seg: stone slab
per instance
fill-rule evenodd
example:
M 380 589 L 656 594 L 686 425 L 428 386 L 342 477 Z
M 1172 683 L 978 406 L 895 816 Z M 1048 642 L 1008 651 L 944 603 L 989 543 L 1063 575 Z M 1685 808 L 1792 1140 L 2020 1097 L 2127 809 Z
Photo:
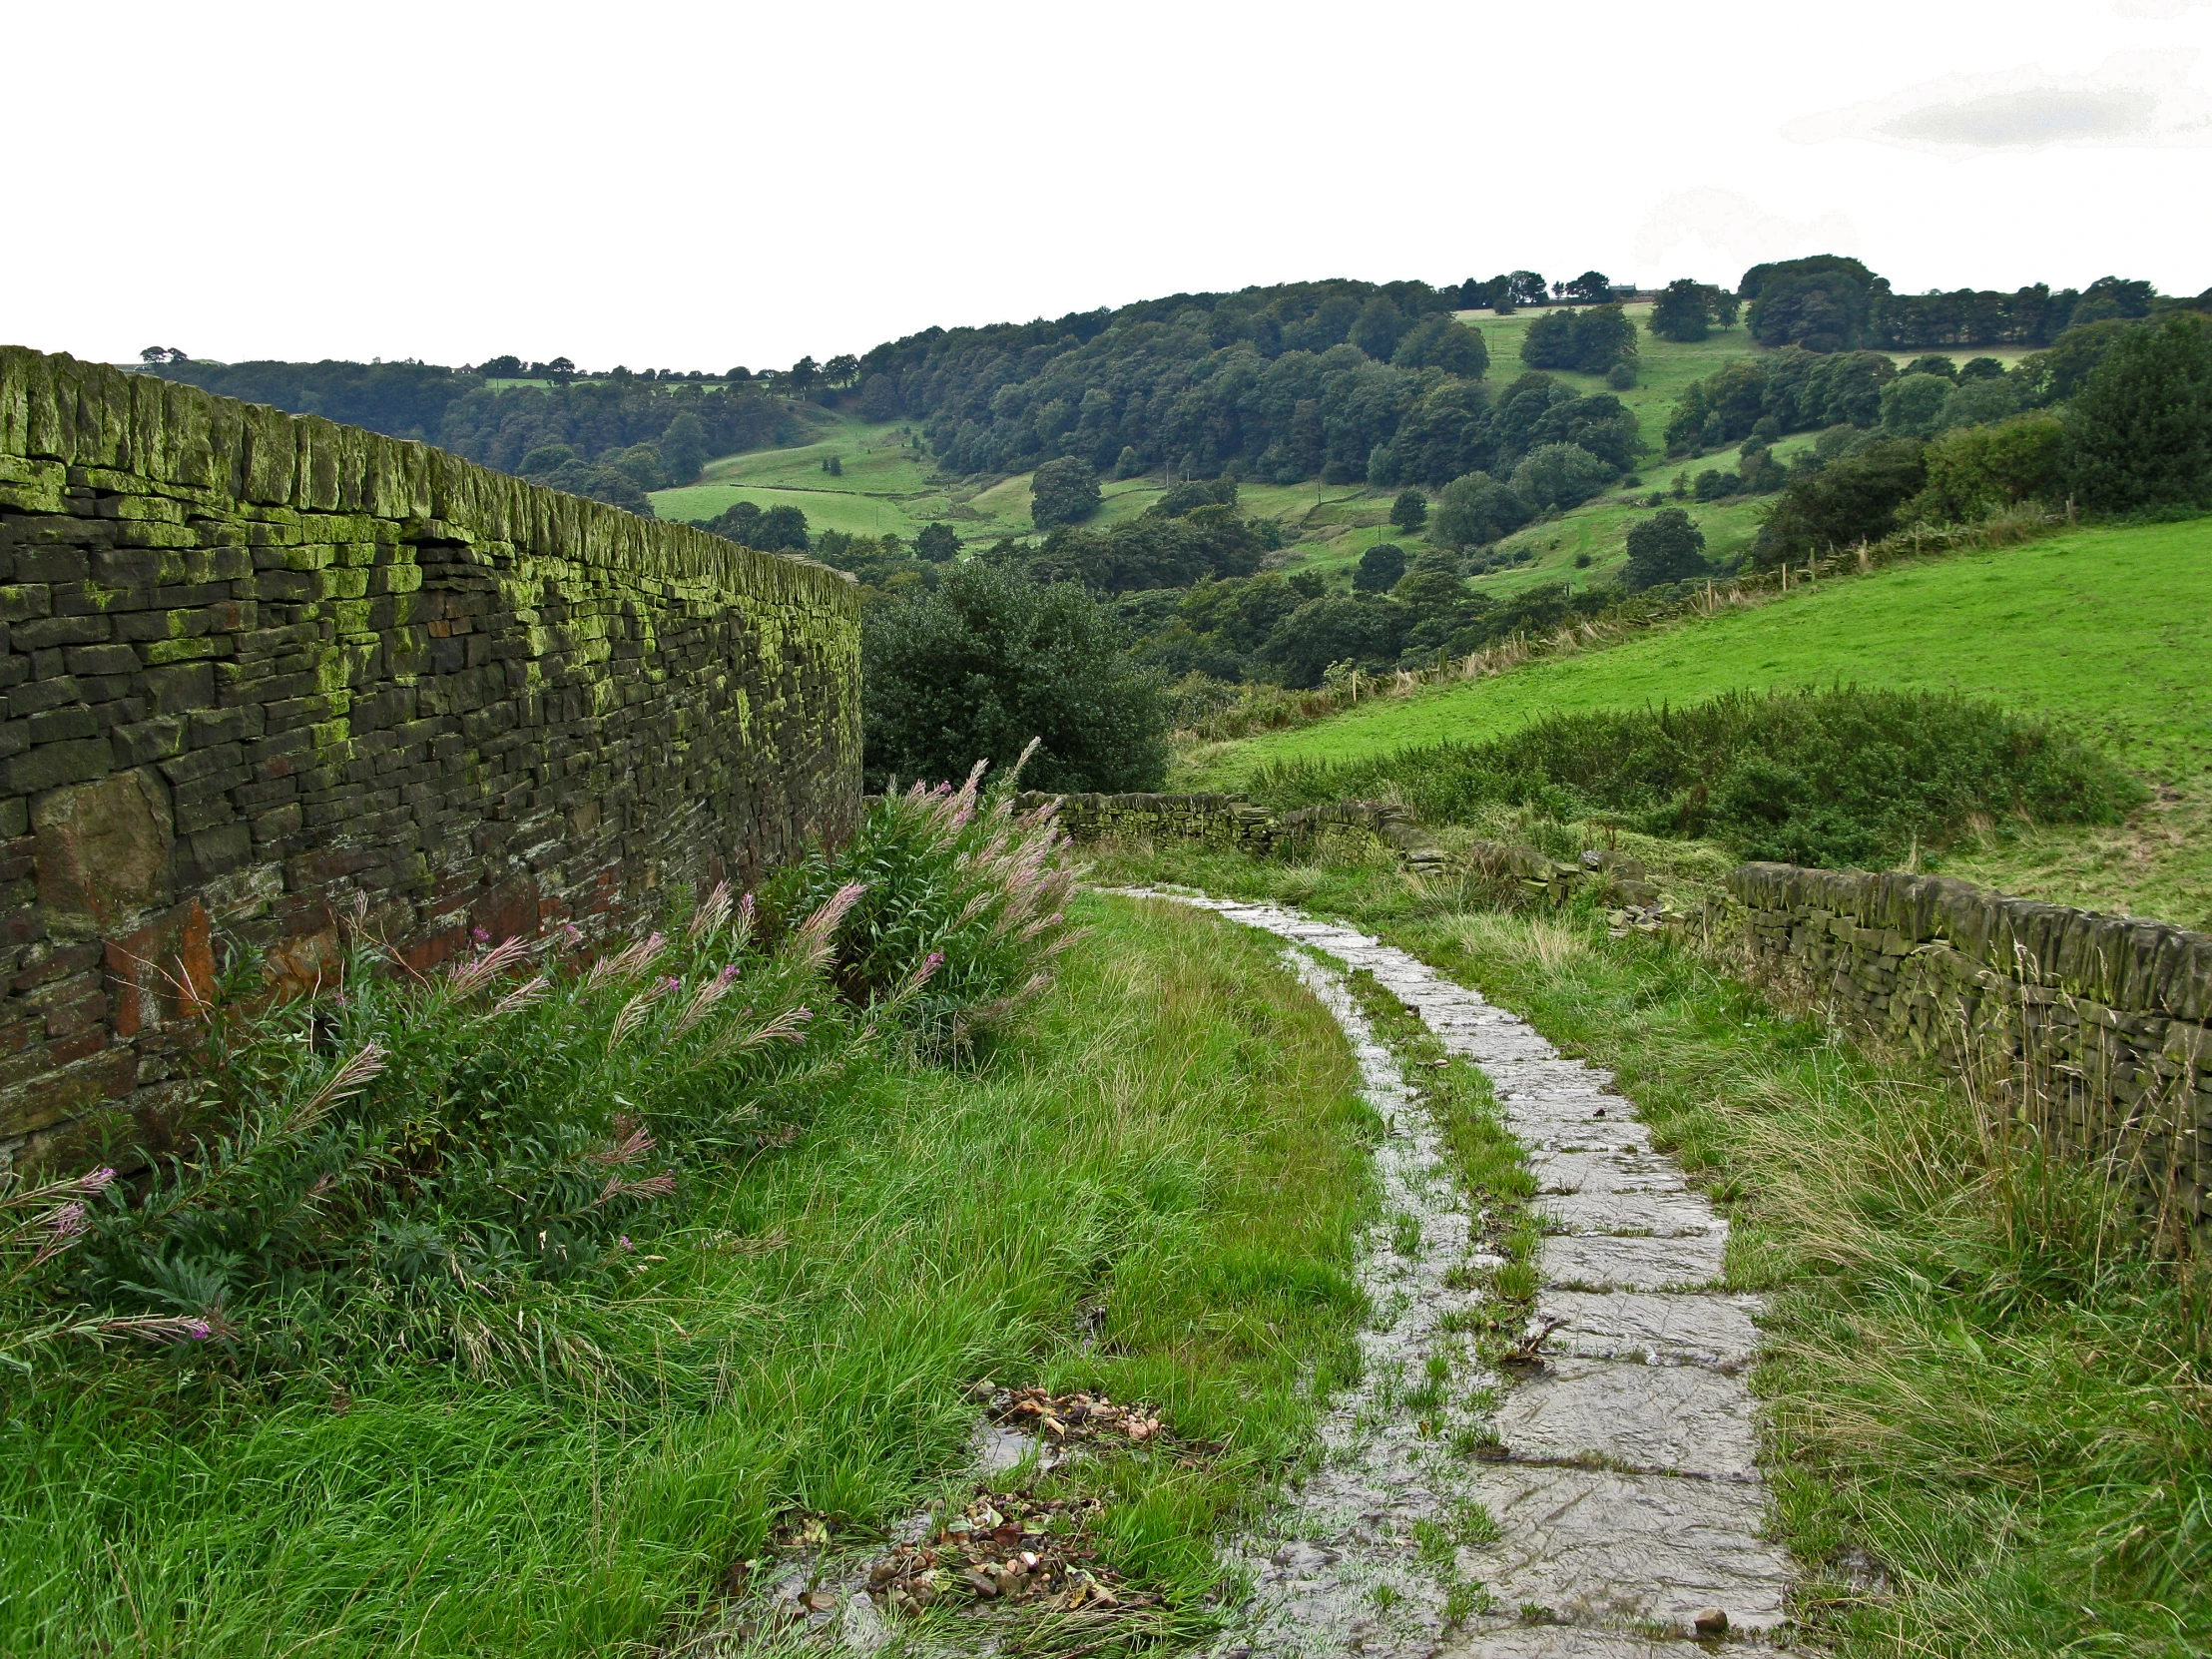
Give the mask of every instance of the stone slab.
M 1544 1194 L 1588 1192 L 1678 1192 L 1687 1190 L 1686 1183 L 1671 1160 L 1639 1152 L 1543 1152 L 1532 1153 L 1528 1164 Z
M 1509 1624 L 1468 1632 L 1439 1648 L 1436 1659 L 1701 1659 L 1704 1650 L 1692 1643 L 1632 1633 L 1553 1624 L 1537 1625 Z
M 1584 1191 L 1578 1193 L 1542 1195 L 1531 1201 L 1530 1208 L 1573 1234 L 1640 1234 L 1666 1238 L 1710 1235 L 1724 1237 L 1729 1229 L 1703 1196 L 1685 1190 L 1673 1193 Z
M 1782 1623 L 1793 1568 L 1785 1551 L 1758 1535 L 1764 1521 L 1764 1488 L 1735 1482 L 1502 1464 L 1482 1467 L 1474 1485 L 1503 1534 L 1496 1544 L 1458 1551 L 1463 1572 L 1480 1580 L 1506 1607 L 1544 1607 L 1576 1624 L 1617 1626 L 1649 1620 L 1686 1631 L 1699 1612 L 1720 1607 L 1738 1631 L 1761 1631 Z
M 1507 1127 L 1530 1152 L 1617 1154 L 1648 1157 L 1653 1155 L 1652 1135 L 1647 1125 L 1628 1119 L 1566 1118 L 1507 1114 Z
M 1749 1364 L 1760 1343 L 1753 1317 L 1761 1305 L 1756 1297 L 1741 1295 L 1661 1295 L 1626 1291 L 1604 1292 L 1545 1291 L 1539 1294 L 1534 1314 L 1537 1326 L 1560 1320 L 1545 1346 L 1548 1354 L 1601 1359 L 1647 1358 L 1661 1365 L 1698 1364 L 1731 1371 Z
M 1598 1290 L 1615 1289 L 1657 1291 L 1680 1287 L 1706 1287 L 1720 1279 L 1726 1245 L 1725 1233 L 1698 1236 L 1667 1238 L 1629 1238 L 1600 1235 L 1548 1236 L 1543 1242 L 1538 1263 L 1546 1284 Z
M 1595 1456 L 1632 1469 L 1744 1481 L 1757 1479 L 1757 1441 L 1752 1399 L 1740 1380 L 1703 1367 L 1650 1365 L 1635 1362 L 1560 1359 L 1507 1391 L 1492 1423 L 1514 1459 L 1564 1461 Z

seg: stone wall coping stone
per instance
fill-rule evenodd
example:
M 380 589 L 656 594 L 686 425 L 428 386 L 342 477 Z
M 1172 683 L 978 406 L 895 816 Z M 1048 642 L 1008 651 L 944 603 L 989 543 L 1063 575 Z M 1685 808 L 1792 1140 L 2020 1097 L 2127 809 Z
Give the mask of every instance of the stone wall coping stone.
M 213 394 L 196 386 L 24 347 L 0 345 L 0 459 L 38 479 L 52 478 L 38 463 L 116 474 L 135 488 L 147 481 L 195 497 L 224 499 L 281 517 L 342 514 L 400 522 L 412 537 L 437 542 L 505 542 L 537 554 L 688 583 L 708 582 L 773 598 L 789 587 L 813 599 L 858 605 L 855 578 L 814 560 L 748 549 L 689 525 L 640 517 L 619 508 L 525 482 L 434 447 Z

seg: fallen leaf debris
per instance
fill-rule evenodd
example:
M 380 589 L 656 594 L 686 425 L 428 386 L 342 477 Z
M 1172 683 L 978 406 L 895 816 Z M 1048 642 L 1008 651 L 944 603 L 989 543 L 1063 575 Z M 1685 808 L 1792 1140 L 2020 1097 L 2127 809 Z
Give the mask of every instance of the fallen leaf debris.
M 1158 1594 L 1135 1589 L 1099 1561 L 1094 1524 L 1104 1505 L 1098 1497 L 1044 1497 L 1028 1492 L 999 1492 L 983 1488 L 959 1510 L 942 1517 L 932 1533 L 918 1542 L 896 1545 L 871 1565 L 866 1580 L 868 1594 L 886 1611 L 907 1615 L 935 1605 L 1030 1604 L 1063 1611 L 1133 1609 L 1158 1603 Z

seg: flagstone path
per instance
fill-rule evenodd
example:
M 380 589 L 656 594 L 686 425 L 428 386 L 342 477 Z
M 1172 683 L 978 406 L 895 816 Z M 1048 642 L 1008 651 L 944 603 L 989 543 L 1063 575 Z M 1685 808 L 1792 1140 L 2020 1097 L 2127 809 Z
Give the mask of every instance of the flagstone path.
M 1694 1659 L 1693 1636 L 1727 1634 L 1731 1652 L 1756 1652 L 1786 1637 L 1791 1558 L 1761 1534 L 1767 1500 L 1755 1459 L 1753 1404 L 1743 1374 L 1755 1356 L 1757 1299 L 1719 1289 L 1727 1228 L 1599 1070 L 1562 1056 L 1528 1024 L 1400 951 L 1353 929 L 1276 907 L 1132 888 L 1126 894 L 1197 905 L 1373 973 L 1444 1042 L 1483 1071 L 1541 1186 L 1533 1205 L 1558 1229 L 1543 1240 L 1533 1331 L 1550 1327 L 1541 1370 L 1509 1379 L 1481 1369 L 1460 1336 L 1483 1297 L 1455 1267 L 1499 1265 L 1474 1252 L 1472 1222 L 1445 1168 L 1437 1131 L 1333 968 L 1295 950 L 1289 957 L 1354 1042 L 1367 1096 L 1388 1126 L 1376 1155 L 1384 1213 L 1362 1252 L 1362 1276 L 1377 1314 L 1363 1335 L 1364 1377 L 1328 1413 L 1323 1465 L 1230 1553 L 1257 1588 L 1214 1653 L 1221 1659 L 1311 1659 L 1344 1652 L 1402 1659 Z M 1480 1435 L 1489 1456 L 1464 1454 Z

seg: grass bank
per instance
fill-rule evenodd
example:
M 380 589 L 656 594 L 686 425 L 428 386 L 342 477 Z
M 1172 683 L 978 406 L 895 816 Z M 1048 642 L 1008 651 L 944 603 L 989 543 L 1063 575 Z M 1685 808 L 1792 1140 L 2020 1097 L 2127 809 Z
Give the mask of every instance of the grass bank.
M 1798 1615 L 1836 1653 L 1863 1656 L 2194 1655 L 2212 1617 L 2212 1275 L 2155 1259 L 2101 1177 L 2041 1160 L 2033 1144 L 1986 1120 L 1967 1093 L 1899 1053 L 1873 1052 L 1820 1019 L 1787 1011 L 1682 948 L 1639 937 L 1614 940 L 1590 910 L 1519 916 L 1482 908 L 1449 887 L 1418 888 L 1375 866 L 1269 864 L 1229 854 L 1133 844 L 1101 854 L 1102 877 L 1190 883 L 1304 906 L 1366 925 L 1521 1013 L 1563 1049 L 1611 1068 L 1657 1136 L 1731 1212 L 1730 1283 L 1769 1294 L 1766 1358 L 1754 1382 L 1764 1400 L 1775 1526 L 1812 1572 Z
M 1082 899 L 1093 935 L 1065 954 L 1057 988 L 983 1063 L 954 1071 L 876 1052 L 810 1095 L 797 1134 L 716 1178 L 677 1227 L 647 1245 L 596 1338 L 635 1387 L 597 1389 L 545 1373 L 473 1382 L 456 1366 L 395 1364 L 347 1386 L 213 1387 L 205 1348 L 81 1360 L 0 1382 L 0 1649 L 12 1655 L 560 1655 L 645 1651 L 705 1614 L 730 1563 L 759 1550 L 786 1508 L 823 1511 L 862 1538 L 902 1513 L 958 1459 L 975 1410 L 964 1389 L 983 1374 L 1157 1400 L 1177 1433 L 1227 1448 L 1199 1466 L 1119 1464 L 1101 1473 L 1116 1564 L 1166 1590 L 1179 1621 L 1196 1627 L 1214 1571 L 1211 1530 L 1303 1452 L 1315 1408 L 1300 1368 L 1349 1365 L 1360 1299 L 1348 1274 L 1369 1180 L 1354 1068 L 1328 1015 L 1274 964 L 1271 947 L 1178 913 Z
M 1846 685 L 1965 693 L 2064 724 L 2095 740 L 2153 786 L 2157 798 L 2122 827 L 2053 830 L 2018 821 L 1946 853 L 1941 871 L 2033 896 L 2202 925 L 2212 922 L 2212 518 L 2170 524 L 2087 529 L 2009 549 L 1964 554 L 1833 582 L 1754 609 L 1726 611 L 1570 657 L 1548 658 L 1488 679 L 1362 706 L 1309 727 L 1270 733 L 1205 752 L 1189 787 L 1237 788 L 1263 765 L 1292 761 L 1350 763 L 1412 744 L 1481 741 L 1513 733 L 1545 714 L 1682 705 L 1730 691 Z

